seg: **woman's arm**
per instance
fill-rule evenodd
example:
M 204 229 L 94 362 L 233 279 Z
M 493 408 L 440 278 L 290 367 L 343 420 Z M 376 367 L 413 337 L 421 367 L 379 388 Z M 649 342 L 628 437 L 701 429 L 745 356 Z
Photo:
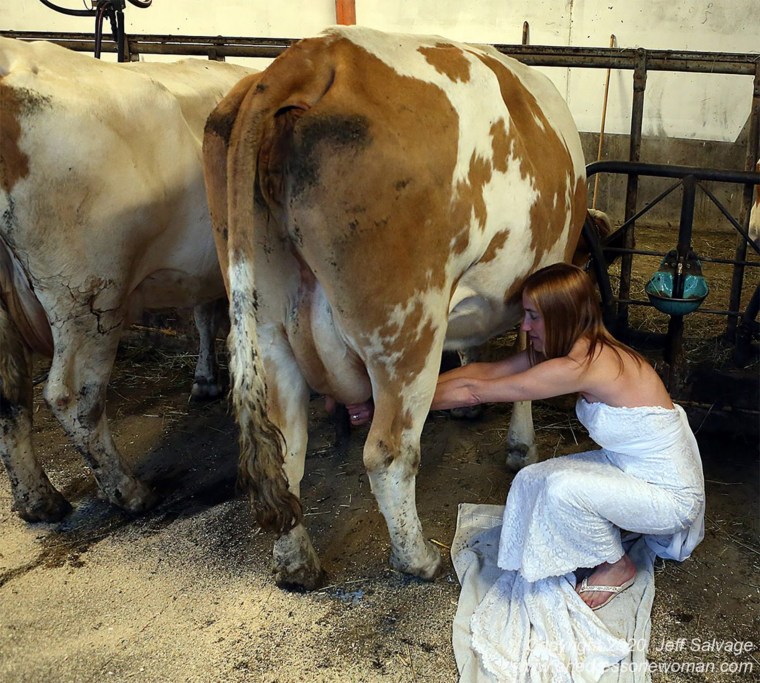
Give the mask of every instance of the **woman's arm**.
M 464 365 L 442 373 L 439 377 L 439 383 L 462 377 L 466 377 L 474 379 L 490 380 L 524 371 L 530 367 L 530 362 L 527 351 L 522 351 L 505 359 L 494 362 L 477 362 Z
M 468 375 L 464 372 L 469 366 L 463 366 L 456 375 L 446 373 L 440 377 L 430 410 L 440 410 L 496 402 L 509 402 L 547 398 L 584 390 L 584 381 L 586 366 L 567 357 L 542 362 L 519 372 L 493 377 L 481 377 L 478 372 Z

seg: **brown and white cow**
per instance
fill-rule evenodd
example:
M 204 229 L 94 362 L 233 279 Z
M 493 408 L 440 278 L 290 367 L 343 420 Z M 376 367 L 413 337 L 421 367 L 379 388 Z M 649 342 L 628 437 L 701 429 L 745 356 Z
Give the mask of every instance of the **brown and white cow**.
M 364 28 L 335 27 L 316 38 L 302 40 L 281 54 L 254 84 L 237 86 L 208 119 L 204 146 L 206 180 L 217 246 L 230 298 L 230 346 L 234 409 L 240 426 L 241 470 L 260 526 L 278 532 L 273 555 L 278 583 L 314 587 L 321 578 L 321 567 L 303 523 L 299 492 L 307 440 L 307 410 L 310 388 L 349 404 L 374 399 L 375 411 L 364 448 L 364 461 L 375 497 L 387 523 L 392 545 L 391 563 L 396 569 L 426 578 L 434 577 L 441 561 L 437 549 L 424 538 L 415 503 L 415 480 L 420 460 L 420 436 L 434 392 L 442 350 L 473 346 L 515 325 L 521 313 L 518 291 L 527 274 L 549 263 L 571 259 L 586 212 L 585 166 L 578 133 L 564 100 L 545 76 L 489 48 L 458 44 L 439 37 L 386 34 Z
M 0 349 L 0 452 L 9 474 L 17 511 L 29 521 L 53 521 L 65 514 L 70 505 L 51 484 L 35 456 L 31 441 L 31 405 L 30 351 L 53 355 L 44 398 L 92 469 L 99 485 L 110 501 L 135 512 L 149 505 L 153 494 L 135 478 L 113 444 L 105 414 L 106 390 L 122 328 L 143 309 L 197 305 L 196 320 L 204 321 L 213 311 L 213 300 L 225 295 L 211 232 L 201 164 L 203 128 L 208 115 L 226 92 L 251 70 L 199 59 L 170 64 L 108 64 L 46 42 L 28 43 L 0 37 Z M 207 351 L 213 340 L 206 339 L 199 361 L 193 394 L 206 392 L 212 366 Z

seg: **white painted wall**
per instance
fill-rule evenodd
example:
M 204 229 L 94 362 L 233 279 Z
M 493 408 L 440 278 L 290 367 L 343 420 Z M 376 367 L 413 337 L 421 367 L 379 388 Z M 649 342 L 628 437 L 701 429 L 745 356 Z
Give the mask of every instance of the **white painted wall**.
M 724 52 L 760 52 L 760 0 L 470 0 L 356 0 L 357 23 L 385 30 L 438 34 L 461 41 L 515 44 L 521 41 L 524 20 L 530 23 L 530 42 L 534 44 L 608 47 L 611 33 L 616 35 L 617 46 Z M 128 33 L 281 37 L 296 38 L 315 34 L 335 21 L 335 0 L 154 0 L 152 8 L 142 10 L 128 4 L 125 13 Z M 734 141 L 747 121 L 751 105 L 752 77 L 657 73 L 648 74 L 644 134 L 704 140 Z M 567 99 L 581 131 L 599 130 L 606 71 L 585 69 L 545 69 Z M 0 6 L 0 29 L 92 32 L 95 20 L 61 15 L 34 0 L 15 2 L 3 0 Z M 632 72 L 618 71 L 611 74 L 606 133 L 628 133 L 630 126 Z M 83 6 L 76 0 L 57 0 L 71 9 Z

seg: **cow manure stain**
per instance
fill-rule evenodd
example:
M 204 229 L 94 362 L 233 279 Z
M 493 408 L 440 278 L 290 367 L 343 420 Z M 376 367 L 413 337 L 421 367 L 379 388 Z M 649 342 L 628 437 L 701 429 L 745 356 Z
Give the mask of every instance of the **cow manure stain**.
M 236 481 L 235 477 L 213 482 L 206 487 L 193 494 L 192 498 L 197 504 L 201 505 L 205 508 L 216 506 L 235 497 L 237 492 Z
M 329 156 L 333 156 L 337 151 L 348 149 L 359 150 L 368 147 L 372 140 L 367 118 L 359 115 L 324 115 L 300 120 L 294 143 L 294 152 L 289 158 L 288 172 L 292 179 L 292 191 L 295 196 L 318 184 L 321 163 Z
M 41 561 L 39 557 L 38 559 L 26 564 L 8 571 L 0 573 L 0 588 L 12 580 L 25 574 L 41 565 Z

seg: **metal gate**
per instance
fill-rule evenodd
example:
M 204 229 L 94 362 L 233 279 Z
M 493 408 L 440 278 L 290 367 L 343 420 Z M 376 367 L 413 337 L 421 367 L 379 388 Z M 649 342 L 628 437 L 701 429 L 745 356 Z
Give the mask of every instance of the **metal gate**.
M 584 227 L 585 237 L 592 250 L 591 266 L 597 279 L 607 327 L 619 338 L 634 346 L 645 347 L 653 344 L 664 349 L 664 358 L 668 366 L 665 379 L 672 394 L 678 398 L 695 399 L 704 403 L 704 392 L 694 391 L 695 378 L 690 376 L 683 355 L 684 317 L 698 309 L 700 314 L 726 317 L 724 340 L 733 346 L 731 373 L 738 382 L 743 367 L 749 364 L 753 355 L 752 340 L 758 337 L 757 317 L 760 300 L 760 261 L 748 259 L 747 251 L 760 256 L 760 248 L 748 238 L 745 221 L 740 223 L 720 201 L 707 183 L 735 183 L 751 191 L 754 184 L 760 184 L 760 173 L 624 162 L 595 162 L 586 167 L 589 178 L 598 173 L 607 173 L 668 178 L 675 182 L 626 220 L 612 235 L 600 243 L 588 225 Z M 698 262 L 724 264 L 732 268 L 731 287 L 728 300 L 723 308 L 703 308 L 684 298 L 685 275 L 692 260 L 697 257 L 693 250 L 692 234 L 695 200 L 698 189 L 706 195 L 736 232 L 735 258 L 731 259 L 699 254 Z M 653 301 L 632 298 L 631 283 L 632 262 L 635 255 L 657 256 L 669 261 L 673 271 L 672 306 L 665 312 L 669 314 L 668 332 L 663 334 L 642 333 L 629 327 L 628 306 L 654 306 Z M 663 250 L 645 250 L 635 248 L 634 230 L 636 222 L 667 196 L 679 188 L 682 193 L 680 220 L 675 244 L 664 244 Z M 731 392 L 729 405 L 736 409 L 757 413 L 760 406 L 757 388 L 757 373 L 755 369 L 748 371 L 746 390 Z M 608 263 L 616 256 L 621 256 L 620 281 L 616 292 L 610 279 Z M 742 292 L 751 292 L 746 307 L 741 311 Z M 689 306 L 686 310 L 677 307 L 682 304 Z M 609 246 L 623 242 L 624 247 Z

